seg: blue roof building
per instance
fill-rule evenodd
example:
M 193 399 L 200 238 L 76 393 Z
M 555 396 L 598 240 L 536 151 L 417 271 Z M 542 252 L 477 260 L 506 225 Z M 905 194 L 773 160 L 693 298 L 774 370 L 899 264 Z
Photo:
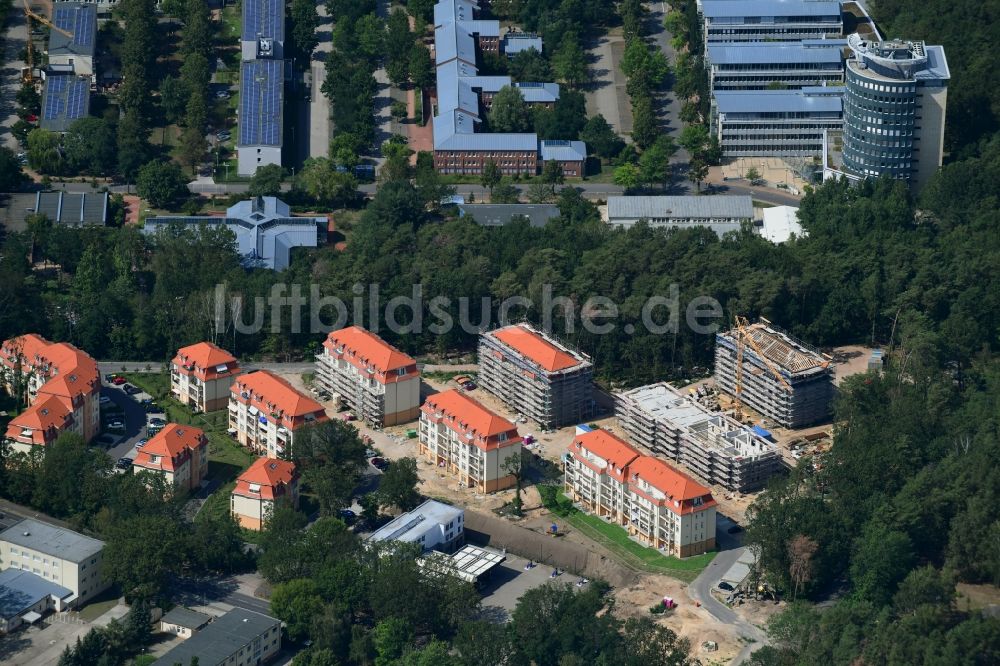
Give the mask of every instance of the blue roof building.
M 46 76 L 42 99 L 42 112 L 40 122 L 40 127 L 47 130 L 58 132 L 65 132 L 73 122 L 87 116 L 89 112 L 90 90 L 90 82 L 89 78 L 72 75 L 51 75 Z
M 706 53 L 712 90 L 763 90 L 775 85 L 785 88 L 798 88 L 842 83 L 844 78 L 844 60 L 843 53 L 846 48 L 846 40 L 804 40 L 797 42 L 713 42 L 708 44 Z
M 51 29 L 47 52 L 49 66 L 70 66 L 76 75 L 91 77 L 94 73 L 93 61 L 96 48 L 97 20 L 97 8 L 95 4 L 72 2 L 57 2 L 52 5 L 52 21 L 58 30 Z
M 242 8 L 241 56 L 243 60 L 266 59 L 271 58 L 279 60 L 283 58 L 283 47 L 285 35 L 285 3 L 281 0 L 243 0 Z
M 719 91 L 715 93 L 714 131 L 721 144 L 723 155 L 729 157 L 752 156 L 821 156 L 823 151 L 824 133 L 831 130 L 839 130 L 843 122 L 843 87 L 809 87 L 797 90 Z
M 843 30 L 840 0 L 703 0 L 701 7 L 704 23 L 704 36 L 706 45 L 711 42 L 756 41 L 796 41 L 821 38 L 840 38 Z
M 238 174 L 242 176 L 253 176 L 259 167 L 271 164 L 281 165 L 282 157 L 284 63 L 280 60 L 265 60 L 244 61 L 241 68 L 241 91 L 237 145 L 238 161 Z
M 240 202 L 227 209 L 225 216 L 159 216 L 145 218 L 144 234 L 154 235 L 175 225 L 192 226 L 206 225 L 213 226 L 224 226 L 234 234 L 238 252 L 246 268 L 264 268 L 281 271 L 290 266 L 292 249 L 298 247 L 314 248 L 325 241 L 327 224 L 326 217 L 293 217 L 288 205 L 275 197 L 259 197 Z

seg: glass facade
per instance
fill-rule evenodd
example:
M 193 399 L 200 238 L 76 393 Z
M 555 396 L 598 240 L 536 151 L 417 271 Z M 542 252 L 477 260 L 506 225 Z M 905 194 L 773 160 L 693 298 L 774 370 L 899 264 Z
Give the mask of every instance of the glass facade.
M 852 61 L 848 65 L 846 72 L 846 94 L 844 100 L 844 147 L 843 154 L 844 168 L 857 176 L 877 176 L 888 172 L 893 178 L 908 179 L 911 175 L 915 160 L 913 153 L 917 106 L 917 86 L 914 80 L 890 78 Z

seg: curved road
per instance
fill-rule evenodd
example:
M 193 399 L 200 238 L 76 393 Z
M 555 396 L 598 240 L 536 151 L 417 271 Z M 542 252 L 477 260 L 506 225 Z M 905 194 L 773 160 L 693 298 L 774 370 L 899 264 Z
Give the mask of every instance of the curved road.
M 766 632 L 745 620 L 736 612 L 712 596 L 711 591 L 725 573 L 747 549 L 742 547 L 719 552 L 713 560 L 687 588 L 687 594 L 693 600 L 700 603 L 711 615 L 721 622 L 735 628 L 738 634 L 750 640 L 730 663 L 735 666 L 744 662 L 754 650 L 767 643 Z

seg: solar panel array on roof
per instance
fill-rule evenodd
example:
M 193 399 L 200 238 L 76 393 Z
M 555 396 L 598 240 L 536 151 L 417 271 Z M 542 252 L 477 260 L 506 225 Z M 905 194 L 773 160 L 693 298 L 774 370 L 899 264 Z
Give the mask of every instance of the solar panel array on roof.
M 89 104 L 89 83 L 87 79 L 75 76 L 63 75 L 56 76 L 50 75 L 46 79 L 43 97 L 41 126 L 46 129 L 57 131 L 65 131 L 71 122 L 87 115 Z
M 283 81 L 283 61 L 269 60 L 254 60 L 243 63 L 241 83 L 239 146 L 264 145 L 276 146 L 281 144 L 282 93 Z
M 268 38 L 283 40 L 284 32 L 284 3 L 280 0 L 244 0 L 243 13 L 243 40 L 256 40 L 258 36 Z
M 54 23 L 57 28 L 64 30 L 73 34 L 73 44 L 85 47 L 91 47 L 94 39 L 95 9 L 89 6 L 71 5 L 73 6 L 57 6 L 54 11 Z

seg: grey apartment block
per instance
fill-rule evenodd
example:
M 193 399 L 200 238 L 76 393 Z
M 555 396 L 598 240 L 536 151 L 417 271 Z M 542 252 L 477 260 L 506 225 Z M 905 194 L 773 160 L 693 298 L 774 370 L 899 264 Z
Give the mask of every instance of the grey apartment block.
M 736 492 L 747 493 L 762 489 L 771 477 L 783 469 L 775 445 L 729 417 L 709 410 L 695 401 L 683 395 L 666 383 L 658 383 L 627 391 L 616 396 L 616 415 L 630 440 L 655 454 L 678 462 L 703 480 Z
M 478 350 L 480 367 L 478 378 L 480 387 L 500 398 L 511 409 L 537 422 L 544 428 L 556 428 L 580 422 L 593 416 L 593 365 L 586 355 L 525 324 L 519 324 L 481 333 Z
M 805 427 L 828 419 L 835 390 L 833 383 L 833 368 L 829 358 L 767 322 L 760 322 L 749 326 L 748 335 L 763 355 L 765 362 L 749 342 L 743 344 L 742 401 L 744 405 L 783 427 L 790 428 Z M 734 330 L 716 334 L 715 381 L 719 390 L 735 397 L 736 380 L 737 335 Z M 787 390 L 770 368 L 778 371 L 791 388 Z

